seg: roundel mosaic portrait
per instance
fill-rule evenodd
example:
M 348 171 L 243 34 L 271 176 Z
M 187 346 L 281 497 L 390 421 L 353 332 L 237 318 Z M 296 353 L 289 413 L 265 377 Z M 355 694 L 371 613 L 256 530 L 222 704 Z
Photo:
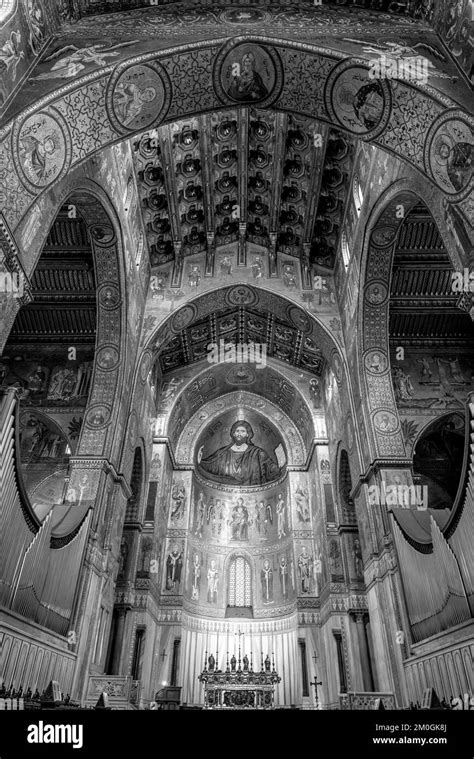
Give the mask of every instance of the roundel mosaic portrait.
M 111 78 L 108 85 L 106 101 L 110 119 L 114 127 L 121 133 L 138 129 L 145 129 L 162 121 L 169 107 L 171 100 L 171 86 L 166 72 L 157 62 L 143 64 L 138 64 L 118 69 Z
M 18 168 L 20 177 L 27 189 L 35 192 L 46 187 L 66 174 L 71 162 L 71 139 L 67 125 L 60 113 L 51 108 L 46 111 L 41 111 L 28 117 L 22 122 L 16 123 L 13 132 L 13 143 L 15 162 Z
M 368 69 L 345 61 L 333 69 L 327 80 L 325 90 L 325 99 L 326 107 L 331 118 L 352 133 L 368 139 L 373 139 L 384 131 L 389 121 L 391 112 L 391 98 L 389 85 L 386 80 L 370 78 Z
M 427 171 L 442 190 L 450 195 L 452 201 L 459 200 L 468 195 L 474 187 L 474 121 L 460 111 L 451 111 L 444 114 L 435 121 L 428 133 L 425 144 L 424 162 Z
M 231 104 L 252 103 L 267 106 L 274 102 L 280 95 L 283 84 L 283 66 L 277 53 L 273 48 L 249 42 L 241 42 L 237 44 L 233 41 L 225 45 L 216 58 L 214 73 L 214 87 L 219 98 L 222 102 Z
M 222 22 L 243 25 L 249 25 L 268 21 L 269 15 L 267 12 L 255 8 L 245 7 L 246 8 L 227 9 L 220 12 L 219 17 Z

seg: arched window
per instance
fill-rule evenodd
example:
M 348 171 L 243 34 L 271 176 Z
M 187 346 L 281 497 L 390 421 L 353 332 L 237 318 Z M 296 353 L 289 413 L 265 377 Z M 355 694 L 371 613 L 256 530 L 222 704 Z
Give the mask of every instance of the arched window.
M 341 247 L 344 265 L 346 270 L 348 269 L 350 258 L 350 252 L 346 234 L 344 230 L 341 235 Z
M 359 217 L 363 203 L 364 197 L 360 185 L 359 179 L 356 175 L 353 180 L 353 196 L 357 214 Z
M 228 598 L 228 607 L 246 607 L 248 608 L 252 606 L 251 579 L 251 569 L 249 561 L 242 556 L 232 558 L 229 569 Z

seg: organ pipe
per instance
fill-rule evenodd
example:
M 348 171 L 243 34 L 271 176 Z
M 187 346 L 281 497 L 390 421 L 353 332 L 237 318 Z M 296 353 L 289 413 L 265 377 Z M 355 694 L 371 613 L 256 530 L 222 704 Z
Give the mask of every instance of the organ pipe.
M 474 556 L 472 548 L 474 544 L 474 403 L 469 403 L 469 410 L 469 468 L 467 482 L 467 486 L 462 505 L 462 513 L 453 535 L 449 539 L 449 543 L 457 559 L 470 607 L 471 616 L 474 616 Z
M 10 606 L 24 555 L 34 537 L 33 529 L 25 520 L 21 505 L 21 498 L 18 487 L 15 453 L 15 423 L 16 401 L 15 391 L 11 389 L 0 394 L 0 556 L 0 604 Z
M 91 512 L 89 511 L 75 537 L 62 548 L 51 548 L 52 509 L 41 524 L 33 513 L 23 487 L 19 468 L 17 430 L 17 401 L 15 391 L 10 389 L 0 393 L 0 534 L 1 541 L 0 560 L 0 604 L 63 635 L 67 633 L 87 539 Z
M 429 554 L 420 553 L 407 542 L 395 519 L 392 514 L 392 524 L 399 560 L 399 564 L 414 640 L 419 641 L 438 633 L 469 618 L 470 614 L 457 564 L 450 548 L 435 521 L 431 518 L 431 529 L 433 541 L 433 552 Z

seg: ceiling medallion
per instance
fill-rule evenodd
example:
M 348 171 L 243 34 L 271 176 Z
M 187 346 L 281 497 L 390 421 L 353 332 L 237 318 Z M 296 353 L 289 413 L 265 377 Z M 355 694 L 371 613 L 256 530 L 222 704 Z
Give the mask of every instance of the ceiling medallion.
M 113 369 L 117 364 L 119 360 L 119 353 L 116 347 L 112 345 L 106 345 L 101 347 L 96 355 L 96 361 L 99 368 L 105 371 Z
M 283 67 L 280 59 L 275 49 L 270 47 L 250 42 L 237 42 L 231 40 L 221 50 L 216 58 L 213 75 L 214 88 L 220 100 L 224 103 L 258 103 L 260 107 L 266 107 L 275 102 L 281 93 L 283 82 Z
M 71 138 L 66 122 L 59 112 L 50 107 L 47 111 L 41 111 L 29 116 L 23 122 L 16 122 L 13 131 L 13 148 L 14 162 L 18 169 L 19 176 L 26 188 L 36 194 L 39 190 L 48 186 L 65 175 L 70 167 L 72 153 Z
M 380 281 L 376 281 L 367 286 L 365 292 L 365 298 L 369 304 L 374 305 L 379 305 L 385 301 L 388 295 L 388 291 L 386 286 L 384 282 Z
M 391 97 L 389 84 L 386 80 L 369 78 L 369 70 L 365 66 L 357 65 L 350 61 L 344 61 L 334 67 L 326 82 L 324 96 L 327 110 L 332 120 L 338 123 L 350 132 L 360 136 L 367 140 L 371 140 L 380 135 L 386 128 L 391 116 Z
M 397 418 L 395 414 L 388 410 L 381 410 L 376 413 L 373 418 L 374 424 L 377 431 L 385 434 L 389 434 L 394 432 L 397 430 L 398 424 Z
M 288 316 L 293 325 L 300 331 L 306 334 L 310 333 L 312 328 L 311 321 L 310 319 L 302 310 L 295 306 L 291 306 L 288 310 Z
M 196 306 L 193 304 L 188 304 L 182 308 L 172 317 L 171 324 L 171 328 L 175 333 L 180 332 L 185 328 L 196 318 L 197 310 Z
M 426 171 L 444 192 L 450 195 L 450 201 L 458 201 L 469 195 L 474 185 L 474 170 L 472 164 L 472 157 L 474 150 L 474 121 L 461 111 L 451 111 L 441 115 L 432 125 L 429 131 L 425 142 L 424 159 Z
M 102 404 L 96 404 L 90 408 L 86 415 L 86 419 L 85 420 L 86 426 L 91 427 L 96 429 L 100 428 L 104 426 L 109 422 L 110 416 L 110 409 L 106 406 Z
M 99 289 L 99 302 L 102 308 L 109 310 L 113 310 L 119 305 L 120 301 L 120 294 L 118 288 L 114 285 L 106 284 Z
M 256 379 L 255 371 L 250 367 L 246 365 L 239 365 L 232 368 L 226 375 L 226 381 L 232 385 L 250 385 L 254 383 Z
M 387 358 L 385 353 L 379 350 L 370 350 L 366 355 L 364 361 L 366 369 L 372 374 L 379 375 L 386 371 L 388 364 Z
M 268 13 L 253 8 L 246 7 L 242 8 L 238 8 L 230 10 L 222 10 L 219 15 L 221 21 L 225 23 L 243 24 L 248 25 L 263 22 L 268 19 Z
M 110 79 L 107 87 L 106 100 L 106 107 L 113 127 L 122 134 L 140 129 L 144 130 L 161 122 L 166 115 L 171 101 L 171 86 L 168 75 L 163 67 L 157 62 L 142 64 L 137 64 L 130 66 L 119 66 Z
M 392 244 L 396 235 L 398 231 L 398 228 L 389 226 L 382 226 L 376 228 L 372 233 L 371 237 L 371 241 L 378 247 L 385 247 Z
M 253 305 L 257 303 L 259 299 L 257 293 L 251 288 L 245 285 L 239 285 L 228 290 L 225 297 L 226 303 L 233 306 L 240 305 Z
M 115 234 L 112 226 L 106 225 L 93 225 L 90 229 L 91 234 L 95 242 L 101 245 L 108 245 L 115 239 Z

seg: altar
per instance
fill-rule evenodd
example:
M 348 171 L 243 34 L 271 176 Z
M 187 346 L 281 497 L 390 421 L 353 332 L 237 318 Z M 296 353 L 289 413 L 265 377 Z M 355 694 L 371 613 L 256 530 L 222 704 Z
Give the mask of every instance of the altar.
M 281 679 L 275 669 L 275 661 L 267 655 L 264 661 L 262 653 L 260 670 L 254 670 L 252 653 L 249 659 L 246 654 L 242 659 L 240 653 L 237 660 L 234 654 L 229 661 L 228 653 L 225 670 L 219 669 L 218 660 L 218 654 L 207 657 L 206 653 L 204 668 L 198 679 L 204 684 L 204 708 L 216 710 L 236 710 L 240 709 L 269 710 L 274 708 L 274 694 L 275 686 Z

